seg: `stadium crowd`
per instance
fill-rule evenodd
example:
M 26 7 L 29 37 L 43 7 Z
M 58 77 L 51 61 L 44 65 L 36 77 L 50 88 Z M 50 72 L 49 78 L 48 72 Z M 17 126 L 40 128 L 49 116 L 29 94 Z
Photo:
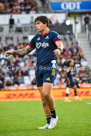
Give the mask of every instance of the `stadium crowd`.
M 36 1 L 34 0 L 3 0 L 5 1 L 1 0 L 0 1 L 0 14 L 12 14 L 10 13 L 15 14 L 21 14 L 28 13 L 26 14 L 32 13 L 36 13 L 38 10 L 38 6 Z
M 0 90 L 4 90 L 4 86 L 13 86 L 20 85 L 18 86 L 25 85 L 35 85 L 36 83 L 35 75 L 36 61 L 36 51 L 32 52 L 34 53 L 29 53 L 29 54 L 23 57 L 21 57 L 15 56 L 17 57 L 11 56 L 9 59 L 5 58 L 4 53 L 5 51 L 9 50 L 13 50 L 17 49 L 24 48 L 27 44 L 22 41 L 22 40 L 16 45 L 14 45 L 13 41 L 10 40 L 9 44 L 6 43 L 5 45 L 0 45 Z M 87 62 L 84 56 L 81 48 L 77 42 L 71 44 L 71 45 L 66 42 L 65 41 L 64 51 L 60 57 L 61 58 L 57 59 L 58 69 L 57 77 L 54 84 L 56 85 L 65 83 L 66 82 L 64 77 L 64 73 L 66 68 L 66 66 L 64 66 L 64 63 L 68 61 L 70 58 L 74 59 L 75 63 L 74 69 L 72 71 L 75 79 L 76 78 L 79 82 L 80 83 L 91 83 L 91 71 L 87 64 Z

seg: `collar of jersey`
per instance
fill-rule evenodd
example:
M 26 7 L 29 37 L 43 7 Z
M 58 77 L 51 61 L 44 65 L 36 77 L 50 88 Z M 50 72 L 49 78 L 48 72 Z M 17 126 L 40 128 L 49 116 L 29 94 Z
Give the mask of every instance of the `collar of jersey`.
M 52 31 L 50 29 L 48 32 L 42 35 L 41 33 L 41 37 L 43 37 Z

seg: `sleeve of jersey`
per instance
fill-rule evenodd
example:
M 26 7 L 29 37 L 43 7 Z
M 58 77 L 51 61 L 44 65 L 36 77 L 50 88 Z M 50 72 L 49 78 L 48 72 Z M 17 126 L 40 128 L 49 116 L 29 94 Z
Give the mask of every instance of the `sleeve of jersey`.
M 34 38 L 30 41 L 29 45 L 30 47 L 35 48 L 36 48 L 35 45 L 35 39 Z
M 61 37 L 58 33 L 54 32 L 53 35 L 53 42 L 59 41 L 63 41 L 61 39 Z

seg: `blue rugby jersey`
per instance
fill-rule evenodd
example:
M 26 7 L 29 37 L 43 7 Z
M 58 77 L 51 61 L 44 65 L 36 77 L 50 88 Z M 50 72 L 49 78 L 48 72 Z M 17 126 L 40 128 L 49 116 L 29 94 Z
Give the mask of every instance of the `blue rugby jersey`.
M 68 67 L 66 70 L 69 82 L 68 80 L 67 85 L 67 87 L 72 87 L 76 84 L 75 83 L 73 79 L 73 72 L 71 67 Z
M 67 70 L 67 75 L 70 81 L 73 81 L 73 76 L 71 72 L 71 67 L 68 67 Z
M 34 37 L 30 42 L 29 46 L 34 47 L 32 48 L 36 48 L 37 65 L 37 67 L 42 66 L 52 66 L 50 65 L 52 60 L 56 60 L 56 57 L 53 51 L 56 49 L 57 49 L 57 47 L 55 43 L 56 41 L 60 41 L 61 40 L 60 36 L 57 32 L 51 31 L 47 32 L 49 33 L 43 35 L 39 34 L 35 35 Z

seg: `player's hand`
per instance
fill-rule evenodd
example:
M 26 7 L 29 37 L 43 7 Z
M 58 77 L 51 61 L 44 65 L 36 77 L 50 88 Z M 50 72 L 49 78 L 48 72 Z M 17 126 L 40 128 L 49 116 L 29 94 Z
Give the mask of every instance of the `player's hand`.
M 61 53 L 59 49 L 55 49 L 54 52 L 54 53 L 58 59 L 60 57 Z
M 6 51 L 5 54 L 6 58 L 7 57 L 11 55 L 14 55 L 14 51 Z

